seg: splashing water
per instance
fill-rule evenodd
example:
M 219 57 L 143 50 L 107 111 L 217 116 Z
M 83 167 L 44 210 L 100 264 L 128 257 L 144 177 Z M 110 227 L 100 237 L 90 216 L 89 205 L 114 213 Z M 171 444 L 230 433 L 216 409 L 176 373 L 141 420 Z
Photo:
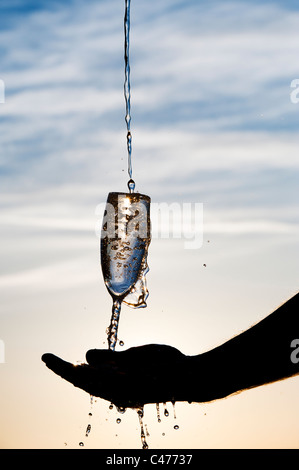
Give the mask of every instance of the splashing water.
M 176 412 L 175 407 L 175 403 L 173 400 L 172 404 L 173 408 L 174 419 L 176 419 Z
M 174 401 L 172 402 L 173 408 L 174 419 L 176 420 L 176 412 L 175 407 L 175 403 Z M 175 424 L 177 425 L 174 425 L 174 429 L 177 430 L 179 429 L 179 425 Z
M 88 437 L 89 434 L 91 430 L 91 424 L 88 424 L 86 430 L 85 436 Z
M 145 282 L 145 276 L 148 271 L 147 260 L 147 251 L 149 236 L 143 245 L 142 250 L 146 249 L 146 253 L 142 253 L 142 266 L 139 259 L 138 278 L 131 286 L 131 291 L 126 293 L 122 284 L 122 291 L 114 292 L 108 287 L 104 272 L 105 283 L 113 298 L 112 315 L 110 325 L 107 330 L 108 336 L 108 346 L 110 350 L 114 351 L 117 343 L 117 335 L 121 306 L 122 301 L 135 308 L 146 306 L 145 300 L 148 294 Z M 128 187 L 130 196 L 135 195 L 135 183 L 132 177 L 132 145 L 131 122 L 131 95 L 130 72 L 130 58 L 129 54 L 130 48 L 130 0 L 125 0 L 124 31 L 125 40 L 124 45 L 125 78 L 124 83 L 124 93 L 126 108 L 125 120 L 127 129 L 128 174 L 129 176 Z M 123 253 L 124 249 L 130 250 L 139 248 L 136 246 L 127 246 L 120 248 L 121 243 L 117 243 L 114 247 L 109 246 L 109 242 L 103 245 L 107 251 L 114 249 L 118 250 L 114 258 L 117 262 L 117 267 L 122 268 L 122 278 L 126 278 L 125 272 L 129 272 L 128 266 L 131 266 L 131 272 L 136 272 L 137 260 L 140 255 L 135 256 L 135 261 L 131 263 L 124 263 L 125 257 Z M 111 251 L 106 259 L 106 268 L 109 272 L 108 262 L 108 256 L 112 265 Z M 134 215 L 126 214 L 127 223 L 130 217 L 135 218 L 137 210 Z M 134 245 L 134 242 L 124 242 L 126 243 Z M 127 274 L 127 285 L 130 280 Z M 109 275 L 113 272 L 112 266 Z M 115 219 L 110 222 L 115 224 Z M 123 214 L 119 211 L 120 215 L 124 215 L 125 211 Z M 106 222 L 106 230 L 108 225 Z M 117 272 L 114 266 L 115 273 Z M 124 292 L 126 298 L 124 299 Z
M 123 270 L 123 264 L 127 266 L 136 264 L 140 264 L 139 272 L 135 283 L 126 296 L 122 300 L 117 296 L 112 294 L 111 289 L 110 292 L 113 300 L 112 309 L 112 314 L 109 327 L 107 328 L 108 348 L 113 351 L 115 350 L 118 339 L 118 329 L 122 302 L 132 308 L 139 308 L 146 307 L 146 301 L 149 294 L 146 281 L 146 275 L 149 270 L 147 263 L 148 246 L 144 247 L 140 245 L 131 248 L 124 246 L 130 250 L 136 250 L 136 256 L 133 256 L 131 264 L 129 259 L 127 263 L 123 258 L 119 258 L 116 269 L 112 265 L 110 273 L 116 277 L 117 270 L 119 271 L 124 270 L 123 278 L 127 276 L 124 268 Z M 121 339 L 118 344 L 123 347 L 124 343 Z M 138 263 L 138 257 L 142 256 L 142 261 Z M 129 251 L 126 251 L 128 257 L 130 255 Z M 117 258 L 117 252 L 115 257 Z M 125 281 L 129 283 L 129 280 Z
M 141 435 L 140 433 L 142 445 L 143 450 L 144 449 L 148 449 L 148 445 L 146 441 L 146 435 L 144 429 L 143 419 L 144 415 L 144 408 L 142 407 L 140 407 L 137 411 L 138 416 L 139 420 Z
M 94 398 L 91 394 L 90 396 L 90 409 L 88 415 L 91 418 L 93 414 L 93 410 Z M 85 437 L 88 437 L 91 431 L 91 424 L 89 423 L 86 428 L 85 433 Z M 82 447 L 84 446 L 84 442 L 82 440 L 80 443 L 79 441 L 79 446 Z
M 140 434 L 142 449 L 149 449 L 147 438 L 151 436 L 148 430 L 147 425 L 144 421 L 144 405 L 137 408 L 131 408 L 137 413 L 140 429 Z M 167 404 L 165 402 L 161 403 L 156 402 L 156 406 L 157 420 L 159 424 L 163 421 L 161 419 L 160 408 L 163 404 L 163 414 L 167 419 L 170 415 L 170 414 L 167 408 Z M 124 414 L 128 409 L 124 407 L 115 406 L 116 410 L 121 414 Z M 177 419 L 175 406 L 175 402 L 171 401 L 173 408 L 173 417 L 176 422 L 176 418 Z M 180 429 L 179 424 L 173 423 L 173 429 L 176 430 Z M 118 424 L 122 423 L 122 419 L 119 417 L 114 421 Z M 108 406 L 111 411 L 114 407 L 112 403 Z M 165 436 L 165 432 L 162 432 L 162 436 Z M 169 419 L 165 420 L 169 422 Z
M 114 351 L 117 343 L 118 328 L 122 302 L 133 308 L 146 307 L 146 300 L 148 296 L 146 281 L 146 275 L 148 271 L 147 257 L 150 240 L 150 200 L 148 196 L 137 193 L 130 194 L 126 193 L 109 193 L 103 219 L 101 238 L 101 265 L 105 284 L 113 300 L 111 321 L 107 330 L 109 350 Z
M 158 423 L 161 423 L 160 410 L 160 408 L 159 403 L 156 403 L 156 407 L 157 417 Z
M 126 408 L 124 407 L 117 407 L 117 411 L 121 414 L 124 414 L 126 412 Z

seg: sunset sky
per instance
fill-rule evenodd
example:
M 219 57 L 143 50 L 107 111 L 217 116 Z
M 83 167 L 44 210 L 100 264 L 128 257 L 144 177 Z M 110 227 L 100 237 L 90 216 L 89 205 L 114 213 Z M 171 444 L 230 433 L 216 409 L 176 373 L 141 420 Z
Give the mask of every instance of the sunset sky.
M 299 222 L 298 217 L 299 137 L 299 106 L 290 83 L 299 77 L 298 52 L 299 30 L 299 2 L 276 0 L 271 1 L 131 0 L 131 112 L 133 174 L 137 191 L 151 196 L 153 204 L 200 203 L 203 208 L 203 246 L 186 250 L 185 239 L 154 237 L 149 248 L 148 307 L 137 311 L 123 306 L 118 337 L 125 342 L 123 348 L 150 343 L 169 344 L 190 355 L 202 353 L 222 343 L 261 320 L 298 291 Z M 121 416 L 104 400 L 94 402 L 91 434 L 84 438 L 90 410 L 89 396 L 51 373 L 40 360 L 43 352 L 51 352 L 71 362 L 83 361 L 88 348 L 107 348 L 106 331 L 111 316 L 111 299 L 103 283 L 99 259 L 99 241 L 96 228 L 101 221 L 100 208 L 110 191 L 126 191 L 128 178 L 125 122 L 123 0 L 0 0 L 0 80 L 5 86 L 5 101 L 0 103 L 1 274 L 0 340 L 5 357 L 0 358 L 0 448 L 77 448 L 81 440 L 87 448 L 141 448 L 137 413 L 131 409 Z M 193 405 L 178 403 L 174 420 L 171 403 L 168 408 L 170 416 L 157 423 L 155 405 L 145 406 L 149 448 L 299 448 L 299 376 L 285 381 L 254 389 L 218 402 Z

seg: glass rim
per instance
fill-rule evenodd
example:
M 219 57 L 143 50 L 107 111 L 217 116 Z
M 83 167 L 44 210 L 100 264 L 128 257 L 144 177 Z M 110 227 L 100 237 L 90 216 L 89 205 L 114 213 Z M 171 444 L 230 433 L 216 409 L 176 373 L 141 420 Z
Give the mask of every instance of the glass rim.
M 140 193 L 136 192 L 132 193 L 120 192 L 109 192 L 108 195 L 107 199 L 108 201 L 109 197 L 114 197 L 118 196 L 127 197 L 130 199 L 136 198 L 137 199 L 145 200 L 149 202 L 151 202 L 151 200 L 150 196 Z

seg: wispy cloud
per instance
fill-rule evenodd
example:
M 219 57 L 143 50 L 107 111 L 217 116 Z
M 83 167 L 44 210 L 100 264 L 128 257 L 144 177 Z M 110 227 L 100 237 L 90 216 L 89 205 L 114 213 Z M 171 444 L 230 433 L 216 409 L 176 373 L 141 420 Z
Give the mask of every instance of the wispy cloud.
M 179 199 L 205 202 L 210 211 L 210 230 L 268 232 L 285 233 L 297 220 L 294 209 L 296 186 L 294 175 L 298 174 L 298 107 L 290 102 L 290 82 L 298 76 L 297 51 L 299 24 L 299 11 L 286 2 L 207 2 L 166 0 L 162 2 L 132 2 L 131 48 L 133 170 L 138 189 L 150 192 L 154 200 L 161 201 Z M 87 229 L 89 223 L 84 216 L 84 209 L 90 214 L 110 190 L 125 189 L 127 178 L 123 86 L 124 74 L 123 51 L 123 3 L 114 0 L 96 2 L 86 1 L 53 2 L 41 6 L 40 2 L 26 2 L 2 3 L 2 21 L 7 21 L 0 34 L 2 60 L 0 74 L 6 85 L 6 103 L 0 105 L 0 129 L 3 224 L 63 230 Z M 242 222 L 237 227 L 232 205 Z M 224 223 L 219 219 L 225 212 Z

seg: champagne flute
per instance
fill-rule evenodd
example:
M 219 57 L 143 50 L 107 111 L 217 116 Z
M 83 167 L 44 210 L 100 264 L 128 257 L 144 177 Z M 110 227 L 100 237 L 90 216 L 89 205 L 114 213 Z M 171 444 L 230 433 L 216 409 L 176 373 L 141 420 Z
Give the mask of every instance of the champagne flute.
M 121 305 L 122 301 L 134 308 L 145 307 L 148 294 L 146 286 L 145 276 L 148 270 L 147 261 L 147 254 L 150 241 L 150 197 L 139 193 L 128 193 L 112 192 L 108 194 L 103 220 L 101 236 L 101 265 L 105 284 L 113 300 L 112 315 L 110 325 L 108 329 L 108 341 L 109 349 L 115 350 Z

